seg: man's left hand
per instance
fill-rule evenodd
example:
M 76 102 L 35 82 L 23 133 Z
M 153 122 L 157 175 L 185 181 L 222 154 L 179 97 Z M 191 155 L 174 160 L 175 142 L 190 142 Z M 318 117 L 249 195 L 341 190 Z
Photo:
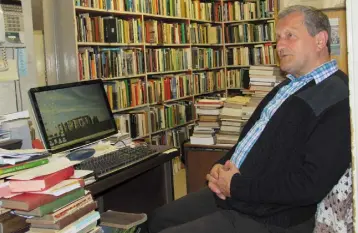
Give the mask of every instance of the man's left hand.
M 234 174 L 239 173 L 240 173 L 238 168 L 230 161 L 229 160 L 225 163 L 224 167 L 219 169 L 219 178 L 218 178 L 216 183 L 222 194 L 223 194 L 227 197 L 229 197 L 231 196 L 230 191 L 230 187 L 232 178 Z

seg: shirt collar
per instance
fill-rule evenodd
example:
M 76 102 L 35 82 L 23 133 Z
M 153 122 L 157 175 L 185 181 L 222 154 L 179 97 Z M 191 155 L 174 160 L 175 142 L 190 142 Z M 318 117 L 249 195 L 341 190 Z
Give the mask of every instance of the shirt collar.
M 314 79 L 316 84 L 320 83 L 322 81 L 333 74 L 334 73 L 338 70 L 338 68 L 336 60 L 332 60 L 323 64 L 312 71 L 304 75 L 297 78 L 294 76 L 290 74 L 287 75 L 287 79 L 288 78 L 293 82 L 303 82 L 307 83 L 313 79 Z

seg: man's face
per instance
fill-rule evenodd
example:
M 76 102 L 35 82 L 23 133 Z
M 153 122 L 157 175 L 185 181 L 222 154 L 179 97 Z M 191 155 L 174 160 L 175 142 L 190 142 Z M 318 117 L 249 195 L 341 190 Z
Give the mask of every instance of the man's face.
M 298 77 L 307 73 L 311 71 L 315 68 L 315 61 L 317 57 L 317 49 L 316 38 L 311 36 L 308 32 L 305 26 L 304 21 L 304 15 L 299 12 L 294 12 L 279 20 L 277 24 L 276 30 L 277 42 L 277 50 L 280 60 L 280 64 L 281 70 Z

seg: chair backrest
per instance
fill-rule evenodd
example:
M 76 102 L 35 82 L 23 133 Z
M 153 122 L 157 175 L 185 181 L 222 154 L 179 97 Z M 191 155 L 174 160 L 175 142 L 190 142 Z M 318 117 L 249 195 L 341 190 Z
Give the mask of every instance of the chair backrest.
M 316 215 L 316 223 L 314 233 L 353 233 L 353 201 L 352 178 L 352 169 L 348 168 L 344 175 L 343 175 L 339 181 L 322 201 L 318 205 Z

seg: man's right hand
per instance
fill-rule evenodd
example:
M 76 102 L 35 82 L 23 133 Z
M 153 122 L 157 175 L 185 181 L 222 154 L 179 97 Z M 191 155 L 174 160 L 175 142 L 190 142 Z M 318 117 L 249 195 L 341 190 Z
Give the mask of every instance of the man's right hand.
M 208 186 L 211 190 L 212 191 L 217 194 L 217 195 L 220 199 L 225 200 L 226 198 L 221 192 L 217 184 L 217 180 L 219 177 L 219 172 L 220 168 L 223 168 L 224 170 L 224 166 L 221 164 L 215 164 L 212 168 L 209 175 L 208 173 L 206 177 L 206 178 L 208 181 Z

